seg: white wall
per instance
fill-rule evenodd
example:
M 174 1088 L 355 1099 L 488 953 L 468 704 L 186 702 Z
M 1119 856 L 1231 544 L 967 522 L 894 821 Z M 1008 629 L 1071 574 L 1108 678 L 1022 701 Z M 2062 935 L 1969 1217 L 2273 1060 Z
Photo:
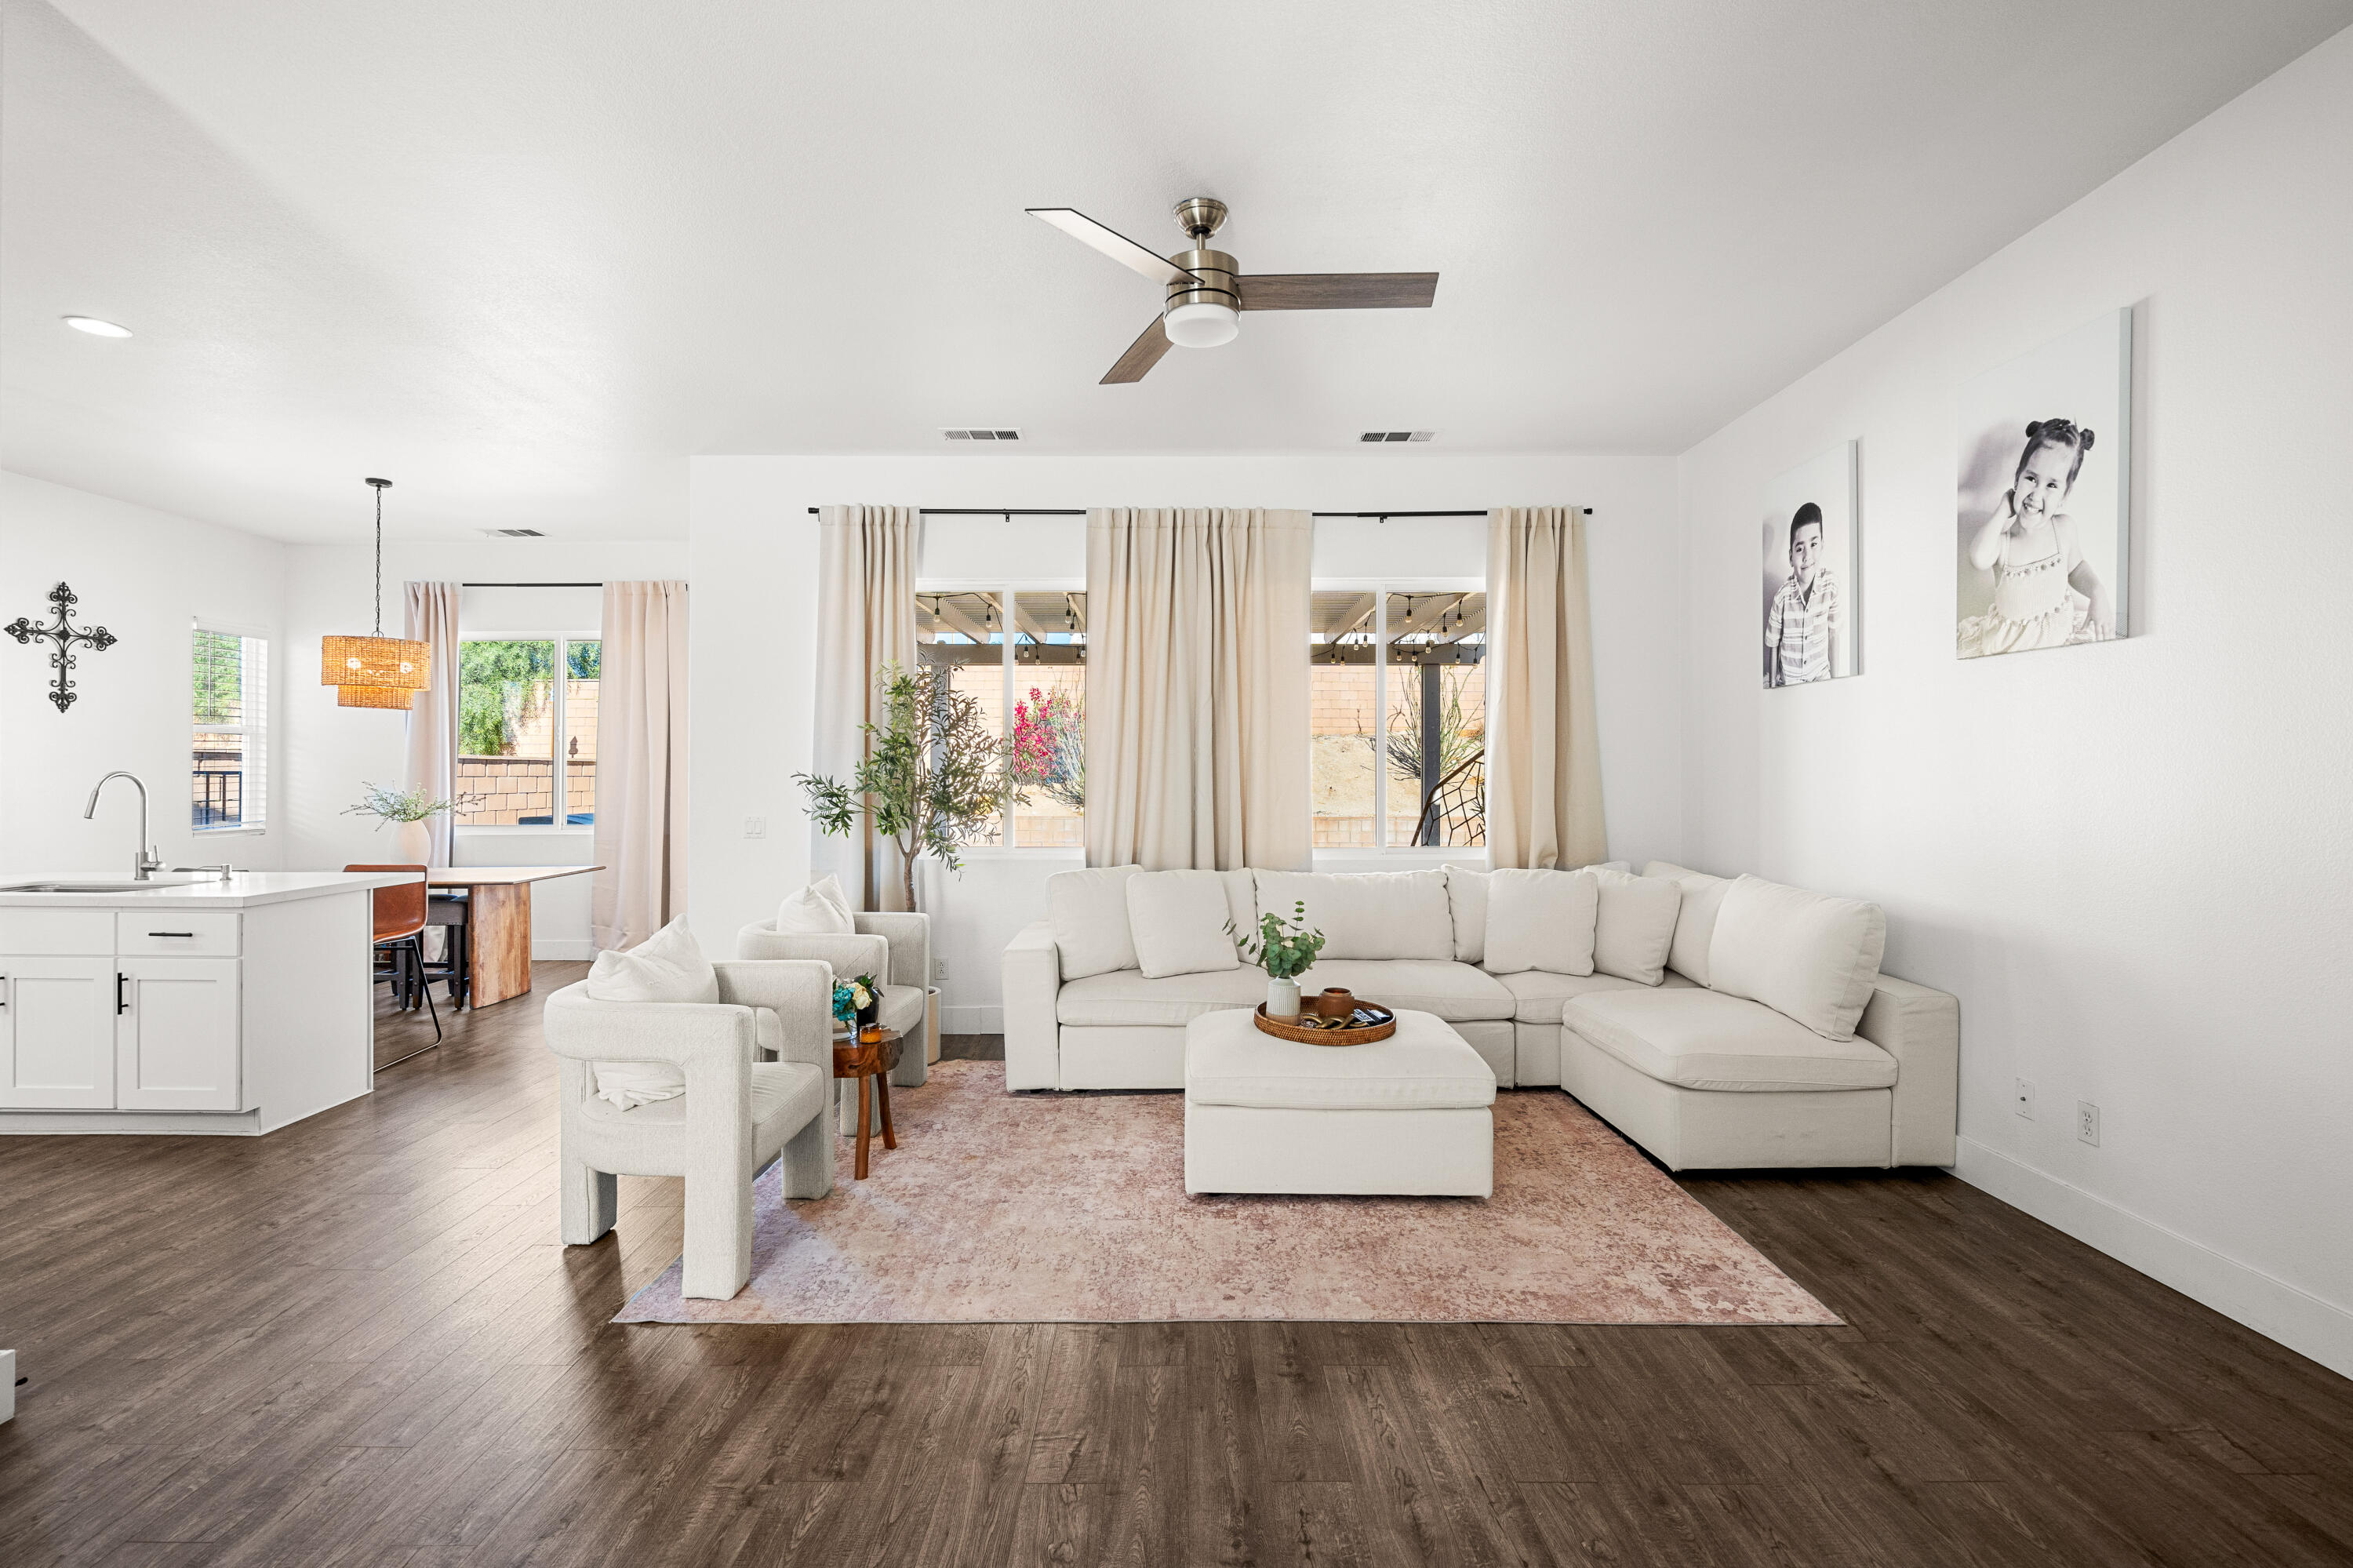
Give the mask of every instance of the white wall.
M 288 709 L 289 864 L 315 869 L 379 860 L 388 852 L 389 835 L 374 828 L 370 819 L 342 814 L 365 781 L 405 784 L 406 725 L 400 715 L 337 707 L 334 689 L 318 684 L 315 668 L 297 663 L 282 686 Z M 686 547 L 682 542 L 410 541 L 386 540 L 385 627 L 396 636 L 402 621 L 405 583 L 410 579 L 470 582 L 583 582 L 685 577 Z M 367 629 L 373 613 L 372 546 L 287 546 L 287 636 L 314 662 L 323 634 Z M 470 589 L 461 603 L 461 635 L 596 630 L 601 613 L 601 594 L 596 589 Z M 593 853 L 593 829 L 460 829 L 454 856 L 459 865 L 588 863 Z M 593 956 L 589 920 L 591 879 L 584 875 L 534 885 L 533 957 L 575 959 Z
M 55 644 L 0 639 L 0 873 L 129 872 L 137 819 L 136 792 L 121 781 L 109 786 L 92 821 L 81 817 L 91 786 L 117 768 L 139 774 L 150 791 L 153 837 L 167 864 L 226 861 L 252 869 L 282 869 L 287 844 L 282 700 L 270 712 L 269 828 L 195 832 L 190 825 L 191 631 L 198 616 L 269 636 L 277 694 L 286 690 L 282 546 L 257 537 L 7 472 L 0 475 L 0 620 L 52 621 L 46 593 L 62 579 L 79 596 L 72 624 L 106 627 L 120 641 L 102 652 L 78 650 L 77 702 L 61 715 L 47 700 L 53 676 L 46 657 Z
M 1254 505 L 1345 511 L 1480 508 L 1498 504 L 1577 504 L 1594 509 L 1588 523 L 1606 804 L 1613 854 L 1672 855 L 1680 850 L 1682 772 L 1674 710 L 1681 686 L 1673 461 L 1656 458 L 1474 457 L 1423 452 L 1368 452 L 1287 458 L 1048 459 L 994 454 L 931 458 L 710 457 L 691 462 L 691 539 L 693 582 L 694 796 L 690 898 L 696 932 L 710 951 L 731 951 L 738 927 L 765 915 L 808 874 L 809 834 L 791 774 L 808 767 L 817 585 L 814 505 L 853 501 L 934 506 Z M 997 959 L 1009 934 L 1043 913 L 1043 877 L 1078 856 L 1008 851 L 972 857 L 962 880 L 927 882 L 923 898 L 937 914 L 934 946 L 947 965 L 943 999 L 950 1029 L 995 1030 L 999 997 Z M 926 524 L 925 576 L 1084 578 L 1081 520 L 935 518 Z M 1325 576 L 1483 574 L 1483 526 L 1475 522 L 1319 523 L 1315 569 Z M 765 818 L 765 838 L 744 837 L 745 817 Z
M 1962 1175 L 2339 1370 L 2353 1372 L 2353 842 L 2345 808 L 2353 721 L 2345 592 L 2353 577 L 2353 503 L 2343 461 L 2352 423 L 2353 32 L 2320 48 L 1688 453 L 1683 461 L 1690 673 L 1682 797 L 1690 861 L 1877 899 L 1890 911 L 1889 970 L 1958 993 L 1964 1018 Z M 1959 663 L 1954 656 L 1955 390 L 1964 380 L 2118 305 L 2134 305 L 2137 359 L 2132 638 L 2116 643 Z M 1845 437 L 1861 439 L 1864 675 L 1770 694 L 1757 690 L 1756 497 L 1769 477 Z M 2102 1145 L 2076 1141 L 2076 1101 L 2101 1107 Z M 2012 1079 L 2035 1083 L 2037 1118 L 2011 1114 Z

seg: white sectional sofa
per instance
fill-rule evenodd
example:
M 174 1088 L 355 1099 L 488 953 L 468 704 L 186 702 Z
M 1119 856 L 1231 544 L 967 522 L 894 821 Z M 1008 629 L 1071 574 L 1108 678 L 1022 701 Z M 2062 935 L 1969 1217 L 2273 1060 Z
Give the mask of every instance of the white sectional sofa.
M 1007 1076 L 1008 1090 L 1182 1089 L 1186 1023 L 1208 1011 L 1251 1008 L 1266 999 L 1262 971 L 1219 958 L 1231 944 L 1221 926 L 1254 927 L 1263 910 L 1289 916 L 1300 902 L 1328 944 L 1300 982 L 1304 991 L 1335 985 L 1392 1006 L 1436 1013 L 1482 1055 L 1503 1088 L 1563 1087 L 1670 1168 L 1949 1165 L 1955 1158 L 1959 1010 L 1954 997 L 1877 971 L 1885 927 L 1878 908 L 1746 877 L 1726 880 L 1654 862 L 1636 878 L 1620 865 L 1573 872 L 1471 872 L 1456 868 L 1346 874 L 1240 871 L 1145 874 L 1129 866 L 1060 874 L 1050 881 L 1050 917 L 1022 930 L 1003 955 Z M 1129 919 L 1130 894 L 1155 893 Z M 1130 886 L 1137 875 L 1185 881 Z M 1491 934 L 1490 901 L 1504 913 Z

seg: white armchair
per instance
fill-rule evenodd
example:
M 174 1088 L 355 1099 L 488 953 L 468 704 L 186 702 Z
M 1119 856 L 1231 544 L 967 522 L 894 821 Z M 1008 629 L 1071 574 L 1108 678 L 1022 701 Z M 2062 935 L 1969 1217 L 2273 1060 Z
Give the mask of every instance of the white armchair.
M 591 1000 L 582 981 L 551 995 L 543 1017 L 543 1036 L 560 1061 L 561 1234 L 567 1245 L 594 1243 L 616 1222 L 617 1175 L 681 1176 L 686 1183 L 682 1294 L 723 1300 L 743 1288 L 750 1273 L 754 1177 L 780 1158 L 784 1195 L 797 1199 L 821 1198 L 834 1190 L 835 1146 L 824 1115 L 831 1076 L 830 969 L 821 962 L 717 962 L 721 1001 L 714 1004 L 612 1003 Z M 624 1110 L 596 1096 L 594 1065 L 597 1061 L 670 1062 L 684 1072 L 685 1094 Z
M 856 935 L 777 934 L 773 919 L 747 925 L 738 932 L 738 959 L 818 959 L 829 965 L 837 977 L 871 973 L 883 982 L 877 1022 L 901 1032 L 908 1043 L 889 1080 L 895 1086 L 918 1086 L 927 1081 L 929 1052 L 927 1015 L 931 965 L 928 915 L 910 912 L 863 912 L 855 914 Z

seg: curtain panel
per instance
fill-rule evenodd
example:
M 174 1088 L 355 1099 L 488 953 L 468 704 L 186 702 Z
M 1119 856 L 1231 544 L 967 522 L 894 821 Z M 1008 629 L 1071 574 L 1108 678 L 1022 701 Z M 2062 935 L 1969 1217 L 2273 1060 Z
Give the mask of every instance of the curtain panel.
M 1579 508 L 1498 508 L 1489 514 L 1487 841 L 1492 865 L 1498 868 L 1574 868 L 1608 858 L 1592 674 L 1584 518 Z
M 1306 511 L 1215 509 L 1100 509 L 1088 514 L 1085 855 L 1090 865 L 1140 864 L 1152 869 L 1307 868 L 1312 853 L 1309 789 L 1309 627 L 1313 520 Z
M 593 874 L 592 932 L 598 949 L 628 948 L 641 943 L 685 909 L 688 838 L 688 585 L 681 580 L 607 582 L 603 598 L 594 853 L 602 869 Z
M 430 664 L 428 688 L 417 694 L 406 719 L 405 783 L 423 785 L 434 800 L 448 800 L 457 794 L 457 763 L 459 748 L 459 616 L 460 583 L 411 581 L 405 583 L 404 638 L 427 643 Z M 440 867 L 452 864 L 455 813 L 445 812 L 430 819 L 427 865 Z
M 914 588 L 921 551 L 922 516 L 917 507 L 829 506 L 819 513 L 817 681 L 810 772 L 844 779 L 867 758 L 871 745 L 860 726 L 881 719 L 876 681 L 887 663 L 913 669 L 916 658 Z M 847 839 L 823 835 L 811 826 L 811 880 L 836 874 L 864 910 L 895 910 L 905 903 L 896 847 L 860 818 Z

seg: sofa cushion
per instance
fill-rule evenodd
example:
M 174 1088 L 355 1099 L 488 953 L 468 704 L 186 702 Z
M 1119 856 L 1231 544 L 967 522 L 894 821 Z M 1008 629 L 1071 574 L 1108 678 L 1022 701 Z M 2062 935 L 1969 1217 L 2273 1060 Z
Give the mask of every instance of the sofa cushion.
M 1490 874 L 1484 968 L 1496 974 L 1539 969 L 1559 974 L 1588 975 L 1593 972 L 1599 900 L 1599 878 L 1587 873 L 1501 868 Z
M 1341 988 L 1395 1010 L 1409 1009 L 1429 1012 L 1449 1022 L 1511 1019 L 1514 1001 L 1499 980 L 1468 965 L 1438 960 L 1320 960 L 1297 978 L 1303 994 L 1311 995 L 1326 988 Z
M 1514 996 L 1515 1022 L 1528 1023 L 1560 1023 L 1564 1003 L 1573 998 L 1599 991 L 1645 989 L 1633 980 L 1599 972 L 1587 976 L 1560 975 L 1542 970 L 1525 970 L 1495 978 Z
M 1475 964 L 1483 961 L 1491 873 L 1451 865 L 1446 868 L 1448 895 L 1454 930 L 1454 959 L 1461 962 Z
M 1588 867 L 1599 885 L 1593 969 L 1648 986 L 1661 983 L 1676 925 L 1681 897 L 1680 886 L 1672 881 L 1638 877 L 1616 868 Z
M 1231 969 L 1241 963 L 1231 936 L 1225 929 L 1230 919 L 1230 907 L 1223 874 L 1206 869 L 1137 873 L 1125 881 L 1129 922 L 1141 973 L 1151 978 Z
M 1851 1040 L 1876 980 L 1885 943 L 1884 912 L 1875 904 L 1831 896 L 1743 874 L 1725 894 L 1709 948 L 1709 983 L 1714 989 L 1760 1001 L 1831 1040 Z
M 829 874 L 786 896 L 781 903 L 772 929 L 780 935 L 842 935 L 855 932 L 854 917 L 838 875 Z
M 1562 1022 L 1594 1046 L 1653 1079 L 1692 1089 L 1755 1092 L 1886 1088 L 1897 1080 L 1897 1063 L 1889 1054 L 1864 1039 L 1830 1040 L 1760 1003 L 1699 987 L 1662 988 L 1591 992 L 1566 1002 Z
M 1326 937 L 1323 958 L 1340 959 L 1433 959 L 1451 962 L 1457 954 L 1444 867 L 1396 873 L 1326 874 L 1257 871 L 1257 911 L 1293 918 L 1295 904 L 1305 903 L 1305 922 Z
M 1123 969 L 1135 969 L 1139 962 L 1131 931 L 1126 892 L 1127 882 L 1142 869 L 1136 865 L 1063 871 L 1047 878 L 1048 917 L 1059 954 L 1061 976 L 1067 980 Z
M 1262 970 L 1239 965 L 1230 969 L 1155 979 L 1130 969 L 1063 983 L 1056 998 L 1056 1019 L 1062 1024 L 1102 1027 L 1181 1026 L 1207 1012 L 1256 1007 L 1267 999 L 1267 981 Z
M 1668 959 L 1669 969 L 1702 985 L 1709 984 L 1708 950 L 1724 895 L 1731 885 L 1731 879 L 1715 876 L 1660 860 L 1645 863 L 1641 876 L 1675 881 L 1682 895 Z
M 1188 1104 L 1324 1110 L 1383 1110 L 1476 1108 L 1493 1105 L 1496 1091 L 1494 1075 L 1479 1054 L 1441 1021 L 1425 1012 L 1400 1012 L 1397 1032 L 1387 1040 L 1340 1049 L 1282 1040 L 1261 1033 L 1244 1016 L 1203 1019 L 1187 1031 L 1185 1075 L 1186 1097 Z

